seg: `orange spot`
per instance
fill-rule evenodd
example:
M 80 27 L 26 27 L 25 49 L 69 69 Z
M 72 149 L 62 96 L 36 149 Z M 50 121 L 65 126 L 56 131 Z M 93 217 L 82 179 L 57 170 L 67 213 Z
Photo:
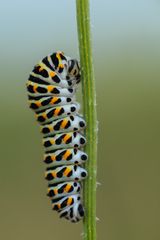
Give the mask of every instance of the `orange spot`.
M 51 173 L 54 178 L 58 177 L 57 176 L 55 171 L 52 171 Z
M 49 73 L 50 77 L 53 77 L 57 74 L 53 71 L 52 71 Z
M 67 167 L 63 174 L 65 176 L 67 176 L 71 170 L 71 168 L 69 167 Z
M 67 194 L 70 189 L 71 185 L 69 184 L 68 183 L 64 190 L 64 192 L 67 192 Z
M 42 66 L 39 68 L 39 72 L 41 72 L 44 68 Z
M 64 68 L 64 64 L 60 63 L 58 66 L 58 68 Z
M 41 114 L 42 117 L 46 119 L 47 118 L 46 113 Z
M 70 154 L 71 154 L 70 150 L 67 150 L 65 154 L 64 153 L 63 158 L 65 161 Z
M 49 130 L 52 131 L 53 131 L 53 126 L 48 126 Z
M 59 68 L 64 68 L 64 64 L 62 64 L 62 60 L 60 54 L 64 55 L 61 53 L 63 52 L 58 52 L 56 55 L 57 58 L 59 62 L 58 67 Z
M 70 196 L 67 201 L 67 205 L 71 205 L 72 203 L 72 198 Z
M 60 210 L 61 207 L 61 204 L 59 204 L 61 203 L 57 204 L 57 206 Z
M 50 103 L 53 104 L 59 99 L 57 97 L 53 97 Z
M 57 107 L 54 112 L 54 116 L 57 116 L 59 113 L 61 109 L 61 107 Z
M 54 139 L 50 139 L 50 141 L 52 145 L 55 144 L 55 140 Z
M 54 194 L 57 195 L 58 193 L 58 189 L 54 189 Z
M 71 136 L 71 134 L 66 134 L 64 138 L 63 139 L 64 143 L 66 143 L 66 142 Z
M 47 89 L 50 93 L 54 88 L 53 86 L 49 85 L 47 88 Z
M 55 155 L 51 155 L 51 160 L 53 161 L 57 160 L 56 159 Z
M 35 103 L 38 107 L 42 106 L 40 101 L 36 101 Z
M 61 127 L 63 130 L 68 122 L 68 120 L 64 119 L 61 124 Z
M 33 90 L 36 94 L 37 92 L 37 85 L 34 85 L 33 88 Z

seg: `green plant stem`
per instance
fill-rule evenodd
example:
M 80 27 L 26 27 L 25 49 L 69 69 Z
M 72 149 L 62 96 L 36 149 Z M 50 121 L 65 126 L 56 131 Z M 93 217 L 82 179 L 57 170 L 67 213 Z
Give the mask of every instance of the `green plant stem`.
M 96 104 L 95 83 L 92 59 L 91 35 L 90 26 L 89 0 L 76 0 L 77 14 L 77 23 L 79 43 L 80 58 L 82 79 L 83 106 L 84 114 L 87 126 L 85 131 L 87 142 L 87 146 L 86 144 L 85 150 L 88 155 L 88 160 L 85 167 L 88 172 L 88 178 L 84 182 L 84 191 L 83 191 L 85 211 L 84 224 L 84 233 L 83 240 L 96 240 L 96 180 L 97 158 L 97 127 Z

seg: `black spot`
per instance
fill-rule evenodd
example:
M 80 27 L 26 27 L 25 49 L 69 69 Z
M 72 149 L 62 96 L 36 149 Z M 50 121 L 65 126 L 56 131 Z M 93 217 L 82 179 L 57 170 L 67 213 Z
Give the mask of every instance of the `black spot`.
M 60 215 L 60 218 L 64 217 L 69 213 L 66 211 L 64 212 Z
M 86 156 L 88 155 L 83 154 L 82 156 L 81 154 L 81 159 L 85 161 L 85 159 L 86 161 L 88 157 Z
M 47 118 L 52 118 L 54 114 L 55 110 L 56 109 L 54 109 L 50 110 L 47 114 Z
M 49 181 L 53 179 L 54 179 L 54 178 L 51 173 L 48 173 L 46 177 L 47 180 Z
M 66 167 L 62 168 L 57 174 L 57 177 L 60 178 L 62 177 L 64 172 L 66 169 Z
M 53 144 L 48 140 L 44 142 L 44 146 L 47 147 L 49 147 Z
M 65 129 L 68 129 L 71 125 L 70 121 L 68 121 L 65 127 Z
M 81 189 L 82 188 L 78 187 L 77 192 L 80 192 Z
M 52 76 L 52 80 L 57 83 L 61 82 L 60 81 L 59 77 L 56 75 L 53 77 Z
M 56 58 L 56 53 L 54 53 L 50 56 L 51 58 L 53 65 L 54 63 L 55 68 L 57 68 L 59 63 L 57 56 Z
M 72 139 L 72 137 L 71 137 L 67 139 L 66 144 L 67 144 L 71 143 Z
M 54 104 L 57 104 L 61 102 L 61 99 L 59 97 L 55 102 Z
M 76 60 L 69 60 L 69 67 L 68 71 L 71 72 L 74 67 L 75 61 Z
M 84 142 L 86 142 L 84 138 L 80 138 L 80 144 L 82 144 L 82 145 L 86 143 Z
M 78 135 L 76 134 L 78 133 L 74 132 L 73 133 L 74 138 Z
M 67 158 L 66 160 L 68 161 L 72 159 L 72 154 L 70 154 Z
M 68 86 L 71 86 L 72 84 L 72 82 L 70 81 L 68 81 Z M 68 76 L 65 78 L 68 80 L 71 78 Z M 67 79 L 67 77 L 68 77 L 68 78 Z
M 67 185 L 68 184 L 63 184 L 58 190 L 58 191 L 59 194 L 63 193 L 64 190 Z
M 76 110 L 76 108 L 75 107 L 71 107 L 71 112 L 75 112 Z
M 80 121 L 79 124 L 79 125 L 82 129 L 85 125 L 83 121 Z
M 62 138 L 60 137 L 57 139 L 56 139 L 55 143 L 56 145 L 60 145 L 62 141 Z
M 47 196 L 51 197 L 55 196 L 54 192 L 55 191 L 51 190 L 47 193 Z
M 40 116 L 36 119 L 40 122 L 44 122 L 45 120 L 46 119 L 42 116 Z
M 81 198 L 80 197 L 79 195 L 77 198 L 77 199 L 79 202 Z
M 44 80 L 41 79 L 32 75 L 30 75 L 29 78 L 30 81 L 36 83 L 45 85 L 49 85 L 49 83 L 44 81 Z
M 77 131 L 78 131 L 78 127 L 77 129 L 76 127 L 72 130 Z
M 45 106 L 49 104 L 52 98 L 53 97 L 49 97 L 49 98 L 43 101 L 42 101 L 41 105 L 42 103 L 42 106 Z
M 73 75 L 75 76 L 77 72 L 77 70 L 75 68 Z
M 79 146 L 80 145 L 76 144 L 74 146 L 75 148 Z
M 74 190 L 73 186 L 72 185 L 68 191 L 70 193 Z
M 38 92 L 41 93 L 47 93 L 47 89 L 46 89 L 42 87 L 38 86 L 37 89 Z
M 28 85 L 27 88 L 30 93 L 34 93 L 34 90 L 32 85 Z
M 78 150 L 76 149 L 74 149 L 74 154 L 76 154 Z
M 66 152 L 66 150 L 63 151 L 59 154 L 56 156 L 56 161 L 61 161 L 63 156 Z
M 61 121 L 58 121 L 56 125 L 54 126 L 54 130 L 57 131 L 60 129 L 61 125 L 61 124 L 63 120 L 59 120 Z
M 47 156 L 44 160 L 44 162 L 48 164 L 52 162 L 51 156 Z
M 33 72 L 45 78 L 49 77 L 48 72 L 44 69 L 43 70 L 40 70 L 41 69 L 41 66 L 36 66 L 34 67 Z M 39 70 L 40 70 L 40 71 Z
M 75 181 L 73 185 L 74 185 L 75 188 L 77 185 L 77 183 Z
M 77 165 L 74 165 L 74 171 L 78 170 L 77 169 Z
M 58 115 L 59 116 L 63 114 L 64 112 L 64 111 L 63 107 L 62 107 L 59 112 Z
M 51 200 L 52 203 L 57 203 L 64 198 L 62 197 L 64 196 L 54 199 Z
M 79 204 L 78 209 L 78 211 L 81 217 L 85 216 L 84 215 L 84 212 L 82 204 Z
M 71 93 L 73 93 L 73 89 L 72 88 L 68 88 L 68 91 Z
M 71 208 L 70 211 L 70 217 L 73 218 L 73 208 Z
M 73 100 L 71 98 L 67 98 L 66 100 L 67 102 L 71 102 Z
M 59 209 L 58 205 L 54 205 L 53 208 L 53 210 L 57 210 L 55 211 L 59 210 Z
M 78 181 L 80 179 L 77 177 L 76 176 L 75 181 Z
M 38 109 L 38 107 L 35 103 L 31 103 L 30 108 L 33 109 Z
M 61 204 L 61 208 L 63 208 L 67 206 L 67 204 L 68 198 L 66 198 Z
M 81 175 L 84 179 L 86 176 L 86 172 L 82 172 Z
M 74 117 L 72 116 L 70 116 L 70 118 L 73 122 L 74 121 Z
M 58 72 L 61 73 L 63 72 L 63 68 L 61 67 L 60 66 Z
M 45 57 L 42 61 L 46 66 L 52 70 L 54 70 L 52 66 L 50 64 L 48 60 L 48 57 Z
M 70 171 L 67 176 L 68 177 L 70 177 L 72 175 L 72 171 Z
M 43 132 L 45 134 L 50 132 L 50 129 L 48 127 L 44 127 L 42 130 L 42 134 Z
M 51 92 L 51 93 L 58 94 L 61 92 L 56 88 L 54 88 Z
M 61 53 L 59 53 L 60 56 L 62 60 L 67 60 L 63 54 Z

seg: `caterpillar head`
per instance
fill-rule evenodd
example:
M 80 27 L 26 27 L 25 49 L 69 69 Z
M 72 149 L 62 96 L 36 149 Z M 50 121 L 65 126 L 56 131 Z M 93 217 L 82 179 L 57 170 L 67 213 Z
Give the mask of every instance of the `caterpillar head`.
M 78 61 L 75 59 L 69 59 L 68 62 L 68 71 L 67 78 L 70 80 L 75 80 L 77 84 L 78 83 L 80 82 L 80 69 Z
M 78 61 L 76 59 L 72 59 L 69 57 L 65 56 L 63 52 L 59 51 L 58 51 L 50 55 L 55 71 L 59 74 L 62 79 L 66 79 L 73 82 L 78 83 L 80 82 L 80 69 Z

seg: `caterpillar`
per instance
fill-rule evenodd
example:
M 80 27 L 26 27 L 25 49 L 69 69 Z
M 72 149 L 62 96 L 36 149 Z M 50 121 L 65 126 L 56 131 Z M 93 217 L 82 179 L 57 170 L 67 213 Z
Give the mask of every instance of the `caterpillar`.
M 86 122 L 79 113 L 80 105 L 75 99 L 75 95 L 80 79 L 80 69 L 78 61 L 69 57 L 65 56 L 63 52 L 58 51 L 47 56 L 40 61 L 33 69 L 29 76 L 27 83 L 27 87 L 29 106 L 35 113 L 36 119 L 40 125 L 40 130 L 43 135 L 44 157 L 44 162 L 47 166 L 45 173 L 45 178 L 48 182 L 47 196 L 49 197 L 51 201 L 52 209 L 58 211 L 60 218 L 64 218 L 73 222 L 77 222 L 83 218 L 84 214 L 84 208 L 82 202 L 82 195 L 81 193 L 82 185 L 81 181 L 87 177 L 87 172 L 82 165 L 88 158 L 87 154 L 83 152 L 83 148 L 86 143 L 86 139 L 83 135 L 83 131 L 86 126 Z

